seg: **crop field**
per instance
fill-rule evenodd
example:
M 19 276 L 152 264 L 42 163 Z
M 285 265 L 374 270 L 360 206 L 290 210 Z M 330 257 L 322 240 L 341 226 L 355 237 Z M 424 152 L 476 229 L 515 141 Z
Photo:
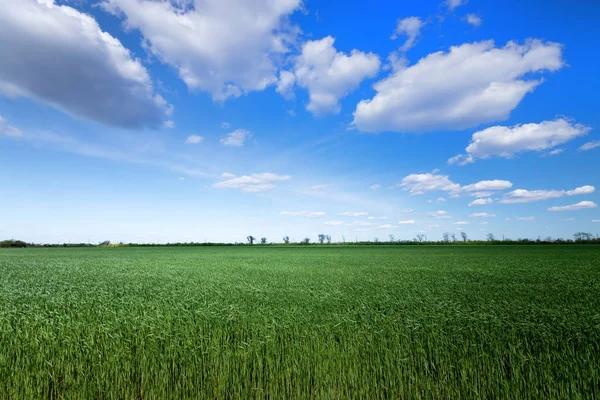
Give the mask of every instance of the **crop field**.
M 127 399 L 216 398 L 346 399 L 409 398 L 544 398 L 587 399 L 600 397 L 600 246 L 350 246 L 37 249 L 0 249 L 0 399 L 70 398 Z

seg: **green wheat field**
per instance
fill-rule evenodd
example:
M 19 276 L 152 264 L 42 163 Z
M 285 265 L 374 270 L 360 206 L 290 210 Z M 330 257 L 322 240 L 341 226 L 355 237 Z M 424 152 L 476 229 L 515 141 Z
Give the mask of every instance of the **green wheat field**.
M 545 398 L 583 399 L 600 398 L 600 246 L 427 246 L 187 247 L 58 249 L 0 249 L 0 399 L 164 399 L 197 398 L 341 399 L 434 398 L 438 399 Z

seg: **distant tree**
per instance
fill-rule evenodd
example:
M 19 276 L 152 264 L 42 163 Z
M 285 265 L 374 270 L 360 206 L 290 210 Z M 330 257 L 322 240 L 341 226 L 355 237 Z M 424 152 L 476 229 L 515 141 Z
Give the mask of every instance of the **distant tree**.
M 447 243 L 449 242 L 449 233 L 447 232 L 446 231 L 443 235 L 443 241 Z
M 550 236 L 547 237 L 543 240 L 548 243 L 551 243 L 552 241 L 552 237 Z
M 290 240 L 289 236 L 285 236 L 284 238 L 283 236 L 283 240 L 285 244 L 289 244 Z
M 423 242 L 426 238 L 427 237 L 423 234 L 418 234 L 415 238 L 415 240 L 413 241 L 419 242 Z
M 342 235 L 342 243 L 346 244 L 344 243 L 346 243 L 345 237 L 346 236 Z
M 456 234 L 452 233 L 451 235 L 453 243 L 454 242 L 456 242 Z
M 378 243 L 379 241 L 378 237 L 375 237 L 374 239 L 374 243 Z
M 594 235 L 590 233 L 582 232 L 578 232 L 573 235 L 575 241 L 585 241 L 592 240 L 594 239 Z
M 395 242 L 395 236 L 393 234 L 389 234 L 389 242 L 391 243 Z
M 261 244 L 267 244 L 267 239 L 266 237 L 262 237 L 261 240 Z
M 256 238 L 250 235 L 246 238 L 248 242 L 251 245 L 253 245 L 255 240 L 256 240 Z
M 99 246 L 108 246 L 112 243 L 108 240 L 104 241 L 100 243 L 99 242 Z
M 325 241 L 325 235 L 323 234 L 319 234 L 318 236 L 318 240 L 320 244 L 323 244 Z
M 464 231 L 460 233 L 462 238 L 465 243 L 468 241 L 468 237 L 466 231 L 465 233 Z
M 301 243 L 307 245 L 310 243 L 310 238 L 306 237 L 308 238 L 304 238 Z
M 494 240 L 495 242 L 495 237 L 492 233 L 488 233 L 487 237 L 487 241 L 493 242 Z
M 326 235 L 325 238 L 327 244 L 330 244 L 332 239 L 331 236 L 332 235 Z

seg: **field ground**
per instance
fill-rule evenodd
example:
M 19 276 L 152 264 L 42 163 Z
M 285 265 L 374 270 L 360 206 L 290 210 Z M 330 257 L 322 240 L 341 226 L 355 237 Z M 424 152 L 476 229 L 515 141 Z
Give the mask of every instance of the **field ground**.
M 587 399 L 600 397 L 600 246 L 588 246 L 332 247 L 237 247 L 70 249 L 0 249 L 0 399 L 54 398 L 158 399 L 179 398 L 449 398 L 544 398 Z

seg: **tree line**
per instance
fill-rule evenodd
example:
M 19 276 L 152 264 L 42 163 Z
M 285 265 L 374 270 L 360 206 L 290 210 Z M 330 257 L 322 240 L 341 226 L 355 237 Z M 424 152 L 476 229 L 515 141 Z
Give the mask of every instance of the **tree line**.
M 429 240 L 425 234 L 418 234 L 411 240 L 397 240 L 394 235 L 390 234 L 387 240 L 380 240 L 377 236 L 371 240 L 363 240 L 347 241 L 342 234 L 341 241 L 333 242 L 330 234 L 317 234 L 317 240 L 313 242 L 310 237 L 306 237 L 297 242 L 292 241 L 289 236 L 284 236 L 281 242 L 270 242 L 265 236 L 258 239 L 252 235 L 248 235 L 245 242 L 226 243 L 216 242 L 180 242 L 159 244 L 155 243 L 112 243 L 107 240 L 97 244 L 83 243 L 41 244 L 29 243 L 19 240 L 8 240 L 0 241 L 0 248 L 50 247 L 145 247 L 168 246 L 256 246 L 297 245 L 330 245 L 334 246 L 345 245 L 473 245 L 519 245 L 542 244 L 600 244 L 600 237 L 584 232 L 573 233 L 573 239 L 568 239 L 547 237 L 534 239 L 524 238 L 513 239 L 507 238 L 498 239 L 492 232 L 487 235 L 485 240 L 471 240 L 464 231 L 458 234 L 445 232 L 440 240 Z

